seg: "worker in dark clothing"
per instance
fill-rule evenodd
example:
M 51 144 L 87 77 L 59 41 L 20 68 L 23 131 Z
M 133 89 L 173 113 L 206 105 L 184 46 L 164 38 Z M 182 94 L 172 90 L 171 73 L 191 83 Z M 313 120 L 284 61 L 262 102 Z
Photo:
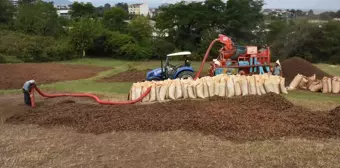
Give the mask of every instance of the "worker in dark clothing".
M 24 84 L 22 89 L 24 94 L 24 101 L 26 105 L 31 105 L 31 103 L 30 92 L 32 88 L 32 84 L 36 83 L 35 82 L 34 80 L 28 80 L 30 81 L 26 81 L 25 84 Z

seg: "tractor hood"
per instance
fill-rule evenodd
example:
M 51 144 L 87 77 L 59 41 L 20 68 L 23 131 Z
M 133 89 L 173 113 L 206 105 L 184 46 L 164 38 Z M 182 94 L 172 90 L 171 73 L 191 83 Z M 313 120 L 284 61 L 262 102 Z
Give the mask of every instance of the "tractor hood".
M 152 70 L 148 72 L 147 73 L 146 80 L 150 80 L 157 79 L 159 78 L 160 80 L 161 76 L 162 68 L 157 68 Z

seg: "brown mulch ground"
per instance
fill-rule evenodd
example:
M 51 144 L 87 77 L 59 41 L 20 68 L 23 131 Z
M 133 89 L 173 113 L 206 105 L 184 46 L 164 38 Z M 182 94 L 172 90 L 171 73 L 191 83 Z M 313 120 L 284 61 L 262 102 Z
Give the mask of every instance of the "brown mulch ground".
M 298 73 L 303 75 L 306 76 L 313 76 L 315 73 L 317 78 L 317 79 L 321 79 L 326 76 L 329 77 L 331 77 L 332 76 L 323 71 L 318 68 L 311 63 L 301 58 L 297 57 L 292 57 L 294 58 L 287 59 L 281 62 L 283 73 L 283 77 L 285 77 L 286 86 L 288 86 L 294 78 Z
M 331 112 L 311 112 L 301 107 L 297 107 L 281 96 L 273 94 L 269 94 L 261 96 L 255 96 L 237 97 L 230 99 L 213 98 L 209 100 L 201 100 L 190 101 L 190 100 L 144 105 L 110 106 L 85 104 L 77 104 L 70 101 L 60 102 L 53 105 L 43 105 L 34 109 L 27 109 L 27 111 L 18 113 L 6 120 L 7 123 L 18 124 L 36 124 L 47 127 L 54 126 L 66 126 L 73 127 L 80 132 L 99 134 L 114 131 L 137 131 L 142 132 L 169 131 L 180 130 L 192 132 L 198 132 L 209 135 L 215 135 L 222 138 L 238 141 L 251 140 L 261 140 L 291 136 L 296 137 L 319 138 L 326 138 L 335 137 L 340 135 L 340 111 L 335 109 Z
M 87 66 L 83 65 L 71 65 L 51 63 L 26 63 L 24 64 L 0 64 L 0 89 L 20 89 L 26 81 L 31 79 L 35 80 L 38 84 L 42 84 L 51 83 L 59 81 L 72 80 L 87 78 L 95 76 L 98 72 L 111 69 L 106 67 Z
M 145 81 L 146 79 L 146 73 L 152 69 L 150 69 L 142 71 L 135 69 L 129 69 L 129 70 L 116 74 L 112 76 L 103 78 L 97 81 L 102 82 L 138 82 Z

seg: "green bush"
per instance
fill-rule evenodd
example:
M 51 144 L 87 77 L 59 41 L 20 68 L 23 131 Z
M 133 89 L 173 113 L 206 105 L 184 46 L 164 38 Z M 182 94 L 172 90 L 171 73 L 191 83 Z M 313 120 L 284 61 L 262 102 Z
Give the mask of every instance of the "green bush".
M 107 41 L 105 43 L 106 51 L 110 53 L 114 58 L 119 58 L 132 59 L 130 58 L 126 58 L 126 55 L 123 54 L 124 55 L 120 55 L 122 52 L 133 53 L 136 47 L 134 46 L 139 46 L 136 44 L 136 40 L 133 37 L 126 34 L 122 34 L 118 32 L 110 32 L 108 35 Z M 126 46 L 124 49 L 124 51 L 121 51 L 123 46 L 125 46 L 126 45 L 131 45 L 132 47 L 132 49 L 128 49 Z M 132 54 L 127 54 L 127 55 L 131 55 Z
M 0 54 L 0 63 L 6 63 L 6 60 L 2 54 Z
M 154 58 L 158 58 L 157 59 L 161 58 L 170 53 L 174 52 L 175 48 L 174 44 L 170 43 L 163 39 L 157 39 L 152 43 L 153 49 L 153 54 Z
M 15 56 L 19 59 L 25 62 L 42 62 L 51 61 L 66 60 L 74 58 L 75 56 L 74 50 L 69 43 L 69 40 L 66 38 L 61 38 L 60 40 L 56 40 L 55 38 L 47 36 L 39 36 L 27 35 L 22 33 L 10 31 L 6 31 L 2 30 L 4 31 L 0 31 L 0 52 L 8 55 Z
M 59 60 L 68 60 L 73 59 L 77 57 L 76 54 L 75 50 L 72 48 L 68 39 L 63 39 L 56 41 L 54 44 L 46 48 L 45 52 L 46 52 L 47 57 L 51 59 L 56 61 Z
M 133 44 L 129 43 L 121 47 L 121 56 L 122 54 L 123 58 L 133 60 L 146 60 L 151 58 L 152 54 L 152 49 L 147 47 L 142 47 L 137 44 Z

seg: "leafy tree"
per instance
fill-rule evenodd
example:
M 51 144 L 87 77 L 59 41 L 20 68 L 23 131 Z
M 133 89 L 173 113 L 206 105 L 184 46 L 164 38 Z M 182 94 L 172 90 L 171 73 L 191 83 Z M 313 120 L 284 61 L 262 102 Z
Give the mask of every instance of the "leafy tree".
M 128 30 L 131 35 L 136 39 L 139 41 L 143 40 L 147 40 L 151 38 L 152 34 L 152 28 L 149 21 L 146 17 L 142 16 L 138 16 L 134 18 L 133 18 L 128 26 Z
M 309 10 L 308 12 L 308 16 L 314 16 L 314 11 L 313 10 Z
M 101 17 L 103 17 L 104 11 L 105 10 L 103 6 L 100 6 L 96 8 L 95 9 L 96 16 Z
M 129 44 L 136 44 L 136 40 L 131 36 L 126 34 L 124 34 L 114 31 L 115 32 L 110 32 L 108 36 L 107 34 L 107 39 L 105 44 L 106 48 L 106 52 L 107 50 L 112 56 L 112 57 L 116 58 L 120 58 L 121 53 L 121 49 L 124 45 Z
M 27 4 L 31 4 L 36 2 L 39 0 L 19 0 L 18 3 L 20 5 Z
M 122 10 L 128 11 L 128 4 L 126 3 L 119 2 L 121 3 L 118 3 L 114 6 L 124 9 Z
M 73 23 L 69 35 L 71 39 L 71 43 L 78 52 L 82 52 L 82 56 L 85 57 L 86 55 L 86 50 L 92 46 L 95 38 L 99 35 L 98 34 L 101 30 L 101 24 L 97 20 L 86 18 L 82 18 L 78 21 Z
M 102 21 L 105 27 L 112 30 L 120 30 L 120 31 L 124 29 L 126 24 L 124 21 L 128 17 L 128 13 L 122 9 L 117 7 L 116 7 L 111 8 L 111 9 L 104 12 L 104 16 Z
M 266 43 L 270 45 L 275 42 L 280 40 L 280 36 L 279 35 L 287 32 L 285 32 L 289 26 L 286 21 L 281 20 L 277 19 L 279 20 L 274 20 L 266 27 L 269 31 L 270 30 L 266 36 Z
M 31 4 L 23 4 L 19 5 L 19 6 L 14 23 L 15 28 L 26 33 L 34 34 L 39 35 L 47 35 L 54 36 L 59 34 L 62 29 L 59 23 L 57 12 L 52 3 L 47 3 L 39 0 L 35 3 Z
M 171 43 L 167 41 L 164 39 L 159 38 L 152 42 L 153 50 L 153 54 L 157 59 L 161 59 L 162 58 L 166 55 L 170 53 L 174 52 L 175 48 L 175 46 Z
M 84 3 L 82 2 L 80 3 L 76 1 L 71 5 L 70 13 L 72 18 L 90 17 L 94 16 L 95 12 L 95 7 L 91 4 L 93 3 Z
M 109 10 L 111 7 L 111 5 L 107 3 L 104 5 L 104 9 L 107 10 Z
M 225 23 L 221 26 L 221 30 L 222 29 L 224 34 L 228 34 L 230 36 L 234 37 L 235 40 L 241 39 L 247 41 L 249 41 L 254 38 L 252 31 L 255 28 L 263 21 L 263 16 L 261 12 L 262 7 L 263 5 L 263 1 L 259 0 L 260 1 L 254 0 L 229 0 L 228 2 L 227 0 L 227 5 L 225 15 L 223 15 L 221 20 Z
M 12 4 L 9 0 L 1 0 L 0 3 L 0 24 L 7 24 L 12 20 L 14 13 L 15 10 L 13 5 Z
M 203 2 L 195 2 L 187 3 L 183 1 L 178 3 L 161 6 L 159 10 L 161 11 L 156 18 L 156 27 L 161 30 L 168 30 L 169 34 L 169 38 L 180 50 L 190 50 L 195 52 L 199 49 L 203 34 L 207 30 L 213 31 L 217 33 L 223 33 L 229 36 L 231 36 L 238 40 L 250 41 L 256 37 L 251 31 L 262 22 L 263 18 L 261 11 L 263 4 L 263 0 L 228 0 L 226 4 L 221 0 L 206 0 Z

